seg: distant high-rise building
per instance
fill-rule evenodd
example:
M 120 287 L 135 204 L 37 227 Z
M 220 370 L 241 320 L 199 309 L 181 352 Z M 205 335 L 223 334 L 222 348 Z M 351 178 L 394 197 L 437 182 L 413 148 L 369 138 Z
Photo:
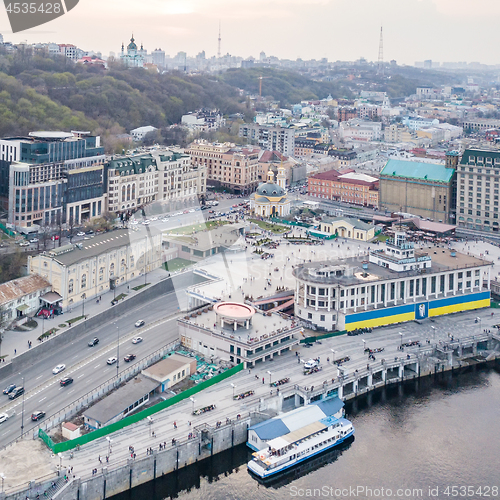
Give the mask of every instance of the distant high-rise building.
M 160 47 L 159 49 L 155 49 L 152 53 L 152 63 L 160 67 L 165 67 L 165 53 Z

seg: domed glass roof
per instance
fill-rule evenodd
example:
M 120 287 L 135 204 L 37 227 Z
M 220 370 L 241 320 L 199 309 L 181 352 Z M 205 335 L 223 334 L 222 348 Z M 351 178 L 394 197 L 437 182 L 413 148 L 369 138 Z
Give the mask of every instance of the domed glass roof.
M 257 190 L 257 194 L 263 196 L 283 196 L 285 193 L 284 189 L 277 185 L 278 184 L 270 183 L 264 183 L 259 186 Z

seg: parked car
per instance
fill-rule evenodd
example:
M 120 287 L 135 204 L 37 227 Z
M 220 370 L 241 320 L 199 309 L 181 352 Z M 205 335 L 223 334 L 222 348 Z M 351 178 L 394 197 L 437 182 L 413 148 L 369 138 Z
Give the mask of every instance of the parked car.
M 31 416 L 32 421 L 37 421 L 41 419 L 45 416 L 45 412 L 41 411 L 35 411 Z
M 22 387 L 16 387 L 11 393 L 10 391 L 9 397 L 10 399 L 14 399 L 23 394 L 24 392 L 24 388 Z
M 65 386 L 69 385 L 74 381 L 72 377 L 66 377 L 60 380 L 60 384 L 61 386 Z
M 143 341 L 142 337 L 134 337 L 132 341 L 133 344 L 137 344 Z
M 65 364 L 60 364 L 53 368 L 53 374 L 57 374 L 65 370 Z
M 28 241 L 31 243 L 37 243 L 39 241 L 38 238 L 32 238 Z
M 3 395 L 4 394 L 8 395 L 9 394 L 16 388 L 16 384 L 10 384 L 10 385 L 6 387 L 3 391 Z
M 145 321 L 143 320 L 139 320 L 135 323 L 135 327 L 140 327 L 145 325 Z
M 0 415 L 0 423 L 6 422 L 5 421 L 9 418 L 7 413 L 3 413 L 1 414 Z
M 125 362 L 129 362 L 135 359 L 136 357 L 137 356 L 133 354 L 129 354 L 125 356 L 124 359 Z
M 19 246 L 22 247 L 30 246 L 30 243 L 27 241 L 23 241 L 19 243 Z
M 115 357 L 111 357 L 107 359 L 107 363 L 108 365 L 112 365 L 117 362 L 117 358 Z
M 77 236 L 80 237 L 85 236 L 85 233 L 81 231 L 77 233 Z
M 91 347 L 92 347 L 98 344 L 99 343 L 99 339 L 96 337 L 94 338 L 90 341 L 88 342 L 88 346 Z

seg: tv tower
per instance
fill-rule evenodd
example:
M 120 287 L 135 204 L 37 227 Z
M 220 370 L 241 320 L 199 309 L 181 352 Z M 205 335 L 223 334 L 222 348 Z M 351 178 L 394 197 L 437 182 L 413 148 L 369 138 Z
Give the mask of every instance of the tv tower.
M 378 63 L 377 74 L 379 74 L 384 75 L 384 71 L 383 52 L 383 29 L 381 25 L 380 35 L 379 48 Z
M 219 28 L 218 45 L 218 51 L 217 56 L 219 60 L 221 57 L 221 25 L 219 20 Z

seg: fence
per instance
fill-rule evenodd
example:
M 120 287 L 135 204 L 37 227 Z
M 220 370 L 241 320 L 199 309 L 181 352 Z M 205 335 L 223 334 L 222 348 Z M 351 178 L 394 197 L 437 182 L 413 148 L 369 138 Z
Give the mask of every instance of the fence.
M 6 234 L 10 236 L 15 236 L 16 234 L 15 232 L 7 228 L 4 224 L 0 223 L 0 230 L 1 230 Z
M 289 220 L 273 217 L 275 218 L 271 218 L 272 223 L 280 223 L 292 226 L 295 226 L 307 228 L 311 227 L 311 224 L 293 221 L 287 221 Z
M 303 339 L 299 340 L 301 344 L 309 343 L 313 343 L 317 341 L 318 340 L 320 340 L 337 336 L 346 334 L 348 332 L 345 330 L 341 331 L 336 331 L 323 334 L 317 336 L 307 337 Z
M 41 429 L 39 429 L 39 436 L 55 454 L 73 449 L 77 446 L 86 444 L 90 442 L 122 429 L 161 411 L 189 397 L 230 377 L 243 369 L 243 363 L 239 364 L 223 373 L 203 382 L 152 407 L 141 411 L 136 414 L 128 416 L 118 422 L 114 423 L 72 440 L 59 443 L 54 443 L 50 437 Z

